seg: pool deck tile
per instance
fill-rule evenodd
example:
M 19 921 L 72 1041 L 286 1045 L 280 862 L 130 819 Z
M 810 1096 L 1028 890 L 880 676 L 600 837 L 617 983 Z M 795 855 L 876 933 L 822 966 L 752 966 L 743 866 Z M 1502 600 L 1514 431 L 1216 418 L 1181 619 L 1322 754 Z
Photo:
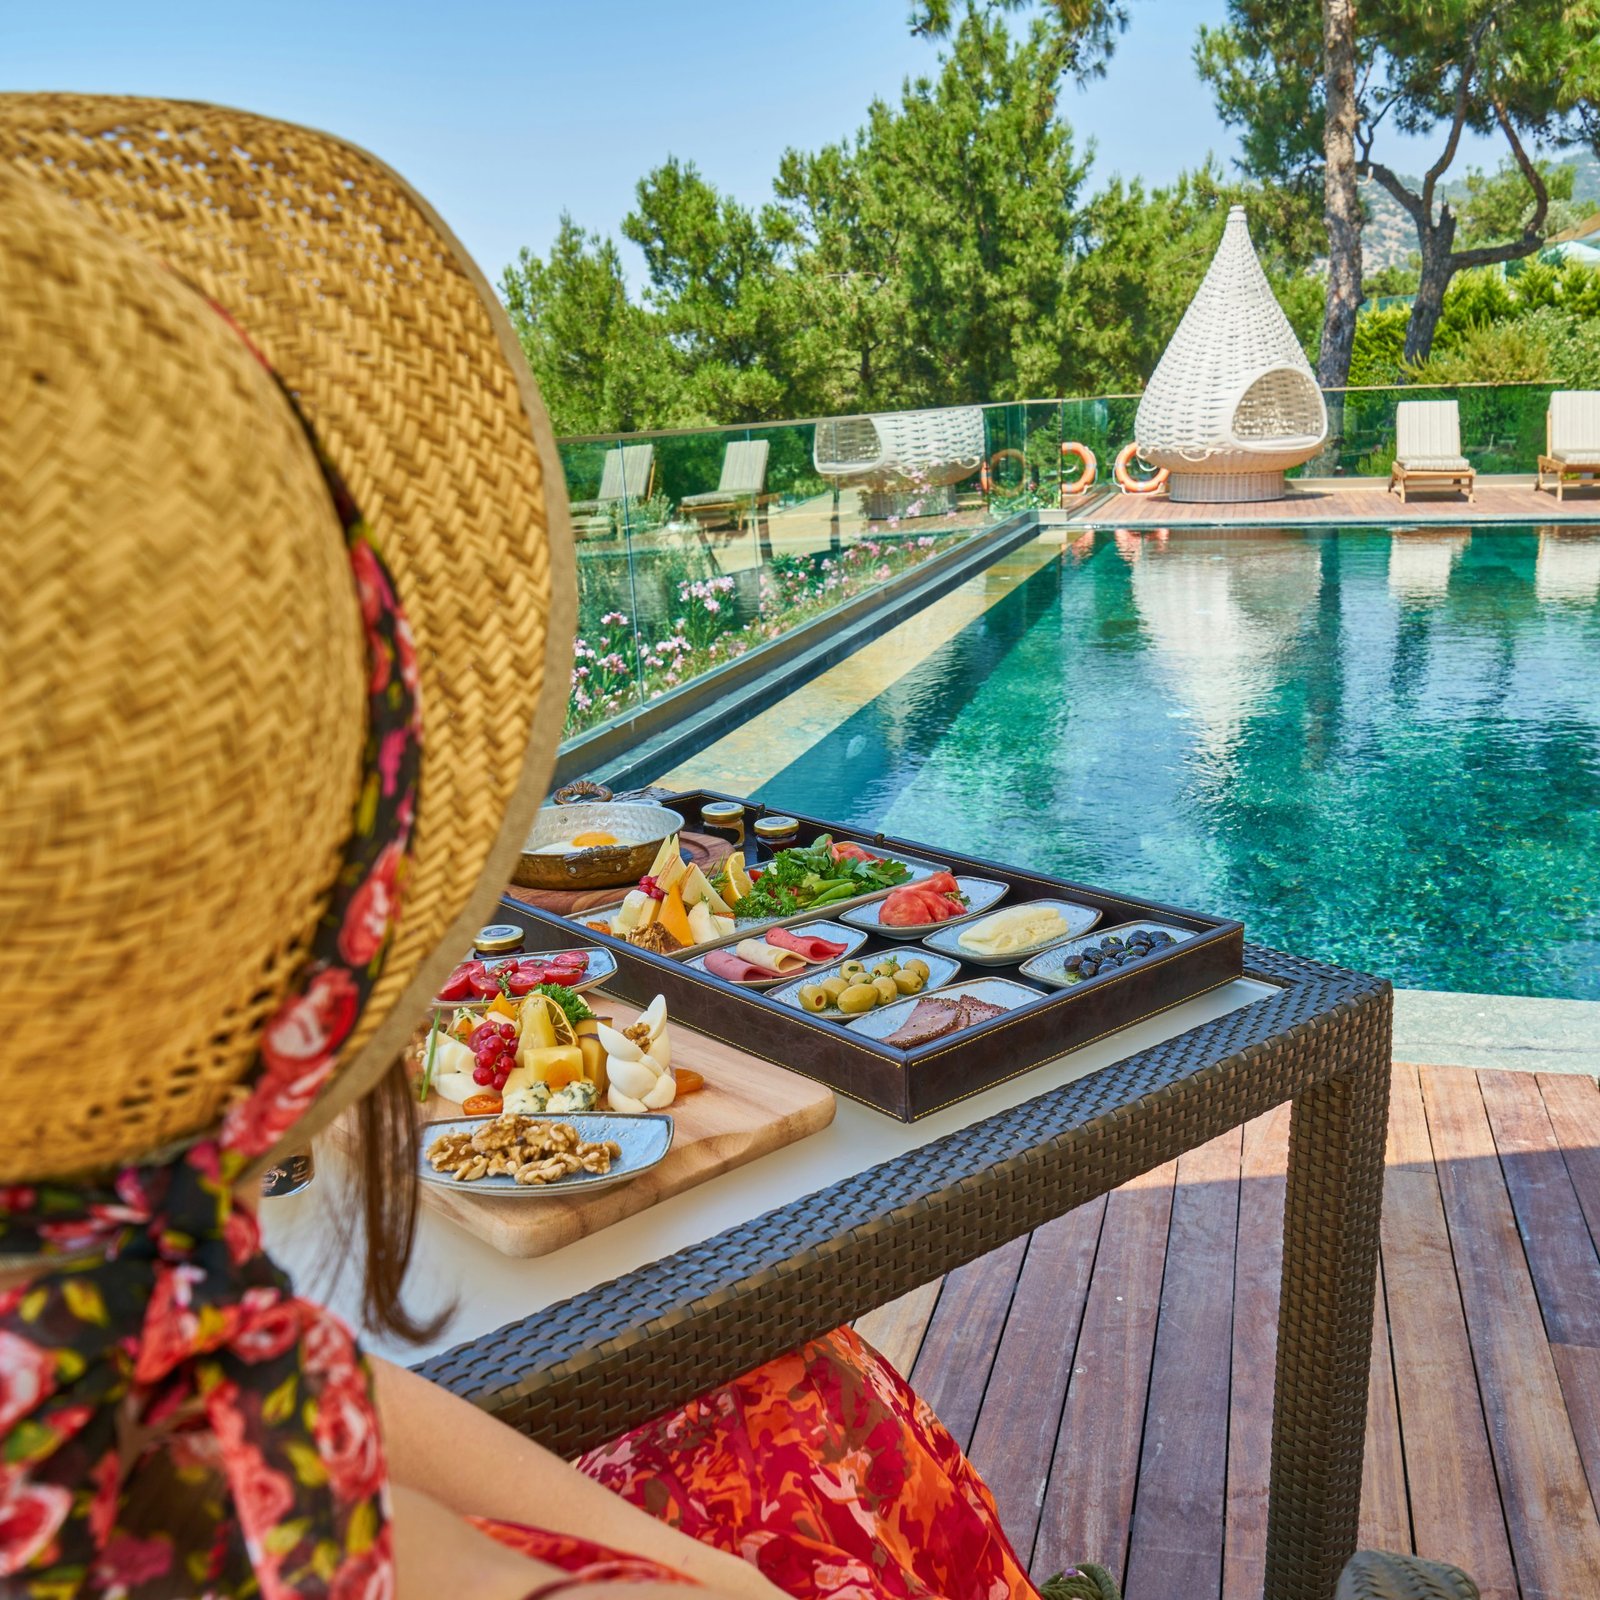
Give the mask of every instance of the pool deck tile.
M 1383 480 L 1371 479 L 1347 486 L 1294 488 L 1286 498 L 1266 502 L 1197 504 L 1172 502 L 1164 495 L 1134 495 L 1118 492 L 1086 508 L 1077 525 L 1092 528 L 1126 528 L 1201 525 L 1291 526 L 1298 523 L 1349 524 L 1448 524 L 1465 527 L 1494 523 L 1541 524 L 1600 524 L 1600 490 L 1574 494 L 1558 503 L 1553 495 L 1520 483 L 1479 480 L 1475 505 L 1458 494 L 1425 494 L 1404 504 L 1386 490 Z
M 1600 1077 L 1600 1002 L 1398 989 L 1395 998 L 1395 1057 L 1421 1063 L 1541 1073 L 1570 1073 Z

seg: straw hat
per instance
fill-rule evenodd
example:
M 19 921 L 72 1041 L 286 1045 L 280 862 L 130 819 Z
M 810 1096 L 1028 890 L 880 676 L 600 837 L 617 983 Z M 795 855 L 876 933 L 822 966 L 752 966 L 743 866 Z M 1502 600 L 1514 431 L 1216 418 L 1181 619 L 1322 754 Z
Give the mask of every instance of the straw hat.
M 287 990 L 327 900 L 356 804 L 367 685 L 360 617 L 339 521 L 306 434 L 241 330 L 287 388 L 351 491 L 392 574 L 416 644 L 424 732 L 412 869 L 388 957 L 340 1072 L 296 1138 L 371 1088 L 499 895 L 548 782 L 564 710 L 575 609 L 570 523 L 554 441 L 512 329 L 478 271 L 429 207 L 386 166 L 342 140 L 225 109 L 150 100 L 0 95 L 0 682 L 0 1183 L 79 1175 L 146 1156 L 212 1128 L 256 1056 L 261 1028 Z

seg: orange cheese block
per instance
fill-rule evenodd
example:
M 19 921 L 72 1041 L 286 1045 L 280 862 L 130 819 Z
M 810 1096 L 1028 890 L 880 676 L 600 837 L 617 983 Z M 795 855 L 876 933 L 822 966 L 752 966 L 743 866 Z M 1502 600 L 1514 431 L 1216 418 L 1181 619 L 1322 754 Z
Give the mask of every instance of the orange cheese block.
M 690 946 L 696 942 L 690 929 L 687 912 L 681 894 L 675 885 L 667 893 L 660 906 L 657 921 L 683 946 Z

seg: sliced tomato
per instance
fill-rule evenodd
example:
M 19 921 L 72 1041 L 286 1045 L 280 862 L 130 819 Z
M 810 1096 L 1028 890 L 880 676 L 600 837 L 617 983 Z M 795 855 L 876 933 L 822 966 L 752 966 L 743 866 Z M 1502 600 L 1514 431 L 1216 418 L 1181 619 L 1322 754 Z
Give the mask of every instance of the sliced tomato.
M 438 990 L 438 999 L 450 1002 L 464 1001 L 475 992 L 472 979 L 485 971 L 482 961 L 470 960 L 457 966 Z
M 867 851 L 858 843 L 851 841 L 835 842 L 831 847 L 832 859 L 836 861 L 851 859 L 874 862 L 883 859 Z
M 955 877 L 947 871 L 940 871 L 913 887 L 945 894 L 959 893 L 959 886 Z
M 537 985 L 546 980 L 537 969 L 531 971 L 520 967 L 505 972 L 505 986 L 513 996 L 523 996 L 532 991 Z
M 471 974 L 468 980 L 473 993 L 481 998 L 491 998 L 501 993 L 498 977 L 480 966 L 479 970 Z

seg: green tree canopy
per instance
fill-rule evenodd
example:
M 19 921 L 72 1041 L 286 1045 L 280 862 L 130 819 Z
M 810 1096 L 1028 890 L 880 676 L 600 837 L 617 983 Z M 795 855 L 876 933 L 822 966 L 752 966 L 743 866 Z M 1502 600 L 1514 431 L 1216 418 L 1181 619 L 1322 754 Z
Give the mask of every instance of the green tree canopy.
M 1407 357 L 1420 360 L 1428 352 L 1451 278 L 1464 268 L 1518 259 L 1535 251 L 1547 235 L 1550 197 L 1544 174 L 1529 147 L 1559 148 L 1600 142 L 1595 95 L 1600 86 L 1600 0 L 1389 0 L 1357 9 L 1357 143 L 1362 174 L 1378 181 L 1410 215 L 1420 235 L 1420 284 L 1408 327 Z M 1228 24 L 1201 30 L 1195 58 L 1202 76 L 1212 83 L 1221 115 L 1240 130 L 1249 172 L 1281 182 L 1302 182 L 1320 172 L 1322 109 L 1321 0 L 1230 0 Z M 1457 242 L 1459 217 L 1441 187 L 1467 130 L 1500 136 L 1524 187 L 1527 208 L 1517 235 L 1491 243 Z M 1438 156 L 1415 188 L 1378 155 L 1386 126 L 1438 140 Z M 1502 182 L 1492 192 L 1498 220 L 1509 207 Z

